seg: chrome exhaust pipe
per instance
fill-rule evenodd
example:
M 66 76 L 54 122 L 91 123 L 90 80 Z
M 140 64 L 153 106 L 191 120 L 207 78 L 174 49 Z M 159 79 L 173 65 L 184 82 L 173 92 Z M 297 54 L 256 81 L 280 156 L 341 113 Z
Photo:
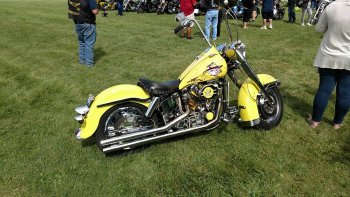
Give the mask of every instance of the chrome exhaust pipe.
M 221 110 L 221 101 L 220 99 L 217 113 L 217 115 L 215 119 L 205 125 L 199 126 L 200 127 L 191 128 L 170 133 L 165 134 L 158 136 L 151 137 L 144 139 L 139 140 L 123 144 L 120 144 L 112 145 L 103 149 L 102 151 L 105 153 L 113 152 L 114 151 L 123 149 L 127 148 L 131 148 L 137 146 L 153 142 L 158 141 L 162 139 L 166 139 L 172 137 L 178 136 L 189 133 L 201 130 L 208 128 L 219 121 L 220 116 L 219 113 Z M 188 109 L 187 107 L 186 111 Z
M 185 113 L 175 119 L 166 125 L 162 127 L 152 129 L 142 132 L 138 133 L 134 133 L 121 136 L 115 137 L 108 139 L 99 141 L 102 146 L 105 146 L 116 143 L 121 141 L 134 139 L 137 138 L 149 135 L 154 134 L 165 131 L 169 129 L 179 122 L 185 118 L 190 114 L 190 110 L 188 106 L 186 104 L 186 109 Z

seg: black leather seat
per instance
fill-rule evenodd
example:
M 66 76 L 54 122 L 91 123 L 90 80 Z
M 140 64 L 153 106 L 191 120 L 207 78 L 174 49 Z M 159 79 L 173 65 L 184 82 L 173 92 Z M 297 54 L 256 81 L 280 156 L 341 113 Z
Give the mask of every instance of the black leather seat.
M 140 79 L 139 80 L 138 85 L 146 91 L 153 95 L 157 95 L 168 94 L 173 93 L 179 90 L 180 79 L 167 81 L 160 83 L 146 79 L 142 78 Z

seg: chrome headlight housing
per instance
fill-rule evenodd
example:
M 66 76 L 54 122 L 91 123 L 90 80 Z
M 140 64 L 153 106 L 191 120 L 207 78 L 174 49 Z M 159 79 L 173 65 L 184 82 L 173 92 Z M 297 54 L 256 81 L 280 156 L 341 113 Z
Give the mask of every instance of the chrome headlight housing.
M 89 109 L 90 108 L 86 105 L 78 107 L 75 108 L 75 112 L 81 115 L 86 115 L 88 113 Z
M 75 112 L 79 115 L 75 116 L 75 119 L 81 124 L 83 124 L 84 120 L 84 116 L 85 118 L 90 109 L 90 107 L 95 99 L 93 95 L 91 93 L 86 101 L 86 105 L 80 106 L 75 108 Z
M 90 94 L 89 95 L 89 96 L 86 102 L 86 103 L 89 108 L 95 99 L 94 95 Z

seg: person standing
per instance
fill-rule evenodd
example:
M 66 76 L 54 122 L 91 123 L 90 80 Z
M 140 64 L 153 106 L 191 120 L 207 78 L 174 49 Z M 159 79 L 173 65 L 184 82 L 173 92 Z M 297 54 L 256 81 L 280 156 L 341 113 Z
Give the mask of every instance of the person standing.
M 288 22 L 293 23 L 295 23 L 296 19 L 295 12 L 295 7 L 296 3 L 295 0 L 288 0 L 288 20 L 289 18 Z
M 261 29 L 267 29 L 267 24 L 269 29 L 270 29 L 274 28 L 272 26 L 273 12 L 274 4 L 274 0 L 263 0 L 261 1 L 262 5 L 262 10 L 263 26 L 262 25 Z
M 253 0 L 252 16 L 252 21 L 255 21 L 256 18 L 258 13 L 258 5 L 259 1 L 257 0 Z
M 243 10 L 243 29 L 247 29 L 247 25 L 250 20 L 250 19 L 252 16 L 252 12 L 254 4 L 254 1 L 256 0 L 242 0 L 244 12 Z
M 185 20 L 193 20 L 195 19 L 194 12 L 194 8 L 196 4 L 196 0 L 180 0 L 180 8 L 181 12 L 183 12 L 185 16 Z M 187 34 L 187 39 L 190 40 L 192 39 L 191 32 L 191 28 L 193 27 L 194 23 L 192 22 L 189 27 L 186 28 Z M 184 38 L 185 31 L 183 28 L 181 31 L 181 37 Z
M 314 66 L 318 67 L 320 83 L 313 102 L 313 109 L 312 116 L 308 120 L 311 127 L 315 128 L 319 125 L 333 89 L 336 87 L 336 91 L 335 112 L 333 120 L 333 125 L 334 129 L 339 129 L 343 122 L 345 116 L 349 110 L 350 106 L 350 24 L 350 0 L 336 0 L 326 7 L 321 16 L 316 26 L 316 31 L 324 33 L 323 37 L 314 62 Z
M 217 27 L 218 23 L 219 7 L 219 0 L 205 0 L 206 4 L 207 9 L 208 7 L 205 17 L 205 35 L 207 39 L 210 39 L 211 36 L 213 40 L 217 40 Z M 212 37 L 211 35 L 211 30 L 210 32 L 212 26 Z
M 302 7 L 301 25 L 301 26 L 305 26 L 304 21 L 306 11 L 308 14 L 307 25 L 310 26 L 311 26 L 311 19 L 312 15 L 311 0 L 303 0 Z
M 116 0 L 117 2 L 116 3 L 118 12 L 117 15 L 122 16 L 123 16 L 123 0 Z
M 75 26 L 75 30 L 78 36 L 79 46 L 79 63 L 84 64 L 89 67 L 92 67 L 94 64 L 94 45 L 96 41 L 96 16 L 99 11 L 97 7 L 97 4 L 95 0 L 68 0 L 68 17 L 73 20 Z

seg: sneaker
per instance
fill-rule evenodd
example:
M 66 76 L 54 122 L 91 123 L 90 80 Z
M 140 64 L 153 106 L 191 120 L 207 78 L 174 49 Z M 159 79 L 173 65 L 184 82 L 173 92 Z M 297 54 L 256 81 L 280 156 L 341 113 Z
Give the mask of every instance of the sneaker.
M 264 26 L 259 29 L 265 30 L 263 29 L 267 29 L 266 26 Z
M 301 23 L 301 26 L 305 26 L 305 24 L 303 23 Z
M 267 27 L 270 29 L 273 29 L 273 27 L 271 26 Z
M 307 26 L 313 26 L 309 23 L 307 23 Z

